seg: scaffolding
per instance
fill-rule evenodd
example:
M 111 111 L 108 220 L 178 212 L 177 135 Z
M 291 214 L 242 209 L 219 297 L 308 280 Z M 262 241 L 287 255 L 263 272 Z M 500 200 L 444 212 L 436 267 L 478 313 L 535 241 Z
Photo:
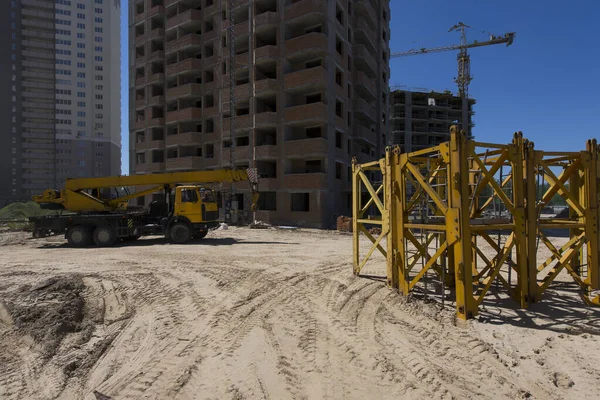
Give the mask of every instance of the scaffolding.
M 561 271 L 566 270 L 580 289 L 582 298 L 588 305 L 600 305 L 599 285 L 598 189 L 598 146 L 596 140 L 589 140 L 583 152 L 550 152 L 539 150 L 518 131 L 508 145 L 474 142 L 454 126 L 449 141 L 428 149 L 402 154 L 398 146 L 386 149 L 385 159 L 365 164 L 353 163 L 353 270 L 358 276 L 377 250 L 386 258 L 387 284 L 406 296 L 417 289 L 455 303 L 457 316 L 462 319 L 470 319 L 478 314 L 479 307 L 490 290 L 503 291 L 523 309 L 538 301 Z M 568 206 L 569 214 L 563 217 L 549 216 L 541 213 L 556 195 L 562 197 Z M 569 240 L 561 244 L 554 243 L 548 230 L 561 231 Z M 540 260 L 540 246 L 547 248 L 552 256 Z M 363 257 L 361 247 L 367 238 L 369 249 Z M 368 229 L 372 226 L 379 226 L 380 230 Z

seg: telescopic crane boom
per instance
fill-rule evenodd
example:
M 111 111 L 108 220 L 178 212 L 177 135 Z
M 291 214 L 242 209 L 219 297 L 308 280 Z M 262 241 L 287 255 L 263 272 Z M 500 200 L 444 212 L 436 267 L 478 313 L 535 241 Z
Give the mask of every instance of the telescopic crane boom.
M 482 42 L 476 41 L 469 43 L 467 41 L 465 29 L 471 27 L 461 22 L 450 28 L 449 32 L 454 31 L 461 31 L 461 43 L 453 45 L 428 48 L 413 49 L 403 52 L 396 52 L 391 54 L 390 58 L 402 57 L 456 50 L 460 50 L 457 57 L 458 65 L 458 74 L 455 80 L 458 86 L 459 97 L 468 97 L 468 91 L 469 85 L 473 78 L 470 72 L 470 57 L 466 49 L 506 43 L 507 47 L 512 44 L 516 36 L 516 32 L 510 32 L 500 36 L 490 35 L 490 39 Z

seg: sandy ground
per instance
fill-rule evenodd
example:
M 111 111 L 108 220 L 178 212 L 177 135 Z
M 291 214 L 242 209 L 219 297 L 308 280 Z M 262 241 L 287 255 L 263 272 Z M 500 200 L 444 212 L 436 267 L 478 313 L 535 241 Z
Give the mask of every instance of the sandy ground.
M 108 249 L 70 249 L 60 237 L 32 240 L 24 233 L 0 233 L 0 399 L 94 399 L 93 390 L 116 399 L 270 399 L 461 398 L 500 398 L 575 399 L 596 397 L 600 389 L 600 312 L 584 306 L 566 275 L 552 287 L 545 300 L 526 311 L 514 309 L 514 303 L 490 295 L 478 319 L 465 324 L 455 322 L 452 304 L 441 305 L 415 296 L 407 300 L 388 289 L 380 278 L 353 277 L 351 270 L 351 237 L 333 232 L 254 230 L 240 228 L 213 232 L 206 239 L 185 245 L 163 244 L 163 239 L 148 239 Z M 384 265 L 379 254 L 364 272 L 369 275 L 384 275 Z

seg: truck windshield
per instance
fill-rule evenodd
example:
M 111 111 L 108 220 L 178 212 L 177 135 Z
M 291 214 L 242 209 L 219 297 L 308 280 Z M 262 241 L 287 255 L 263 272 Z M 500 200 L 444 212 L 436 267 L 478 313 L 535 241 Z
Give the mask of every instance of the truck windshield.
M 201 187 L 200 192 L 201 198 L 203 202 L 215 202 L 213 194 L 211 190 L 207 189 L 202 189 Z

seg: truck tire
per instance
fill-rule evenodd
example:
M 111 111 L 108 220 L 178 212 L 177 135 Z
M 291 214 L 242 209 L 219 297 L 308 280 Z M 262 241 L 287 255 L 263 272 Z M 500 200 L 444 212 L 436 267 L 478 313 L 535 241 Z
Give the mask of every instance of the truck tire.
M 100 247 L 109 247 L 114 245 L 117 241 L 117 236 L 113 228 L 109 226 L 101 226 L 96 227 L 93 233 L 93 239 L 96 245 Z
M 91 236 L 88 228 L 84 226 L 80 225 L 76 225 L 69 228 L 66 234 L 66 236 L 68 243 L 71 247 L 76 247 L 78 248 L 88 246 L 91 242 Z
M 185 243 L 190 239 L 191 235 L 191 230 L 189 225 L 183 222 L 177 222 L 171 227 L 170 232 L 170 237 L 173 242 L 179 244 Z

